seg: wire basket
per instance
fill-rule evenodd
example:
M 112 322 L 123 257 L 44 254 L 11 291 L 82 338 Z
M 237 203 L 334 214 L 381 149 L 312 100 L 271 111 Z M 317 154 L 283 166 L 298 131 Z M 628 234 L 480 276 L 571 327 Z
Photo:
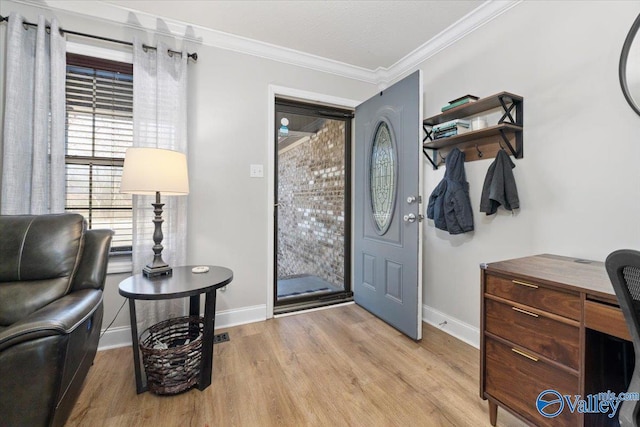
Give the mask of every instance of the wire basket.
M 140 337 L 140 347 L 147 379 L 148 390 L 157 394 L 175 394 L 185 391 L 197 384 L 199 378 L 202 356 L 202 342 L 204 323 L 204 318 L 196 316 L 187 316 L 165 320 L 150 327 L 143 332 Z

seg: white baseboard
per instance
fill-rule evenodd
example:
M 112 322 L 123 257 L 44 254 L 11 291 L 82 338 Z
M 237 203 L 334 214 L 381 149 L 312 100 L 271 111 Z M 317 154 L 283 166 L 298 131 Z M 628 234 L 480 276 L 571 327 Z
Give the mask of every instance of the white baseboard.
M 131 328 L 128 326 L 122 326 L 120 327 L 111 328 L 105 332 L 101 331 L 104 335 L 100 339 L 98 347 L 99 351 L 111 349 L 126 346 L 131 346 L 132 341 L 131 336 Z
M 255 305 L 257 306 L 246 307 L 239 309 L 226 310 L 216 312 L 215 325 L 216 329 L 229 327 L 244 324 L 262 321 L 266 320 L 266 305 Z M 111 328 L 101 337 L 98 347 L 98 351 L 106 350 L 126 346 L 131 346 L 132 342 L 131 335 L 131 330 L 129 326 L 123 326 L 119 327 Z
M 267 318 L 266 314 L 267 308 L 265 303 L 261 305 L 251 306 L 238 309 L 234 309 L 216 312 L 215 323 L 216 329 L 263 321 Z
M 480 333 L 479 329 L 428 306 L 423 304 L 423 321 L 435 327 L 440 329 L 458 339 L 476 348 L 479 348 Z
M 423 306 L 423 321 L 434 326 L 472 346 L 479 349 L 479 339 L 480 333 L 478 328 L 461 321 L 424 304 Z M 216 329 L 229 327 L 266 320 L 266 305 L 257 305 L 243 308 L 220 311 L 216 313 Z M 129 326 L 122 326 L 109 329 L 100 340 L 98 348 L 99 351 L 131 345 L 131 332 Z

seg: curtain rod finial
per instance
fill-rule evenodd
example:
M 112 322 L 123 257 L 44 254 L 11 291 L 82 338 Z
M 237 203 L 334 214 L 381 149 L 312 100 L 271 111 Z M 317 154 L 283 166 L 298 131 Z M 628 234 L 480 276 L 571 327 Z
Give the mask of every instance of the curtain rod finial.
M 198 54 L 195 52 L 191 54 L 188 54 L 188 58 L 192 58 L 195 61 L 199 60 L 198 59 Z

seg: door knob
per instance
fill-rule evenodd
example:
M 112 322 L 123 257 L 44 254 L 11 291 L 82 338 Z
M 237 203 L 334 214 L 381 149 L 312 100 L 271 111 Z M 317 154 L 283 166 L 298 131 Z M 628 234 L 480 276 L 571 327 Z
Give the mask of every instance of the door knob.
M 405 222 L 409 222 L 412 223 L 416 221 L 416 215 L 412 213 L 409 214 L 404 216 L 403 218 Z
M 411 204 L 417 201 L 418 203 L 422 203 L 422 199 L 421 196 L 408 196 L 406 200 L 408 204 Z

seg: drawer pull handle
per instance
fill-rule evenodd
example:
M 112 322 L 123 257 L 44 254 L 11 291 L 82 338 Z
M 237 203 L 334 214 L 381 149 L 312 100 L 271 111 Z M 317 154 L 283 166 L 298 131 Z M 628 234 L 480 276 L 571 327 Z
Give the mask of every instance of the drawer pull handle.
M 539 359 L 524 352 L 514 348 L 512 348 L 512 350 L 513 352 L 531 360 L 535 362 L 538 362 Z
M 512 307 L 513 310 L 523 314 L 525 314 L 532 317 L 538 318 L 539 316 L 538 314 L 530 312 L 526 310 L 521 309 L 517 307 Z
M 536 289 L 540 288 L 536 285 L 520 281 L 516 280 L 512 280 L 512 283 L 523 286 L 535 289 Z

